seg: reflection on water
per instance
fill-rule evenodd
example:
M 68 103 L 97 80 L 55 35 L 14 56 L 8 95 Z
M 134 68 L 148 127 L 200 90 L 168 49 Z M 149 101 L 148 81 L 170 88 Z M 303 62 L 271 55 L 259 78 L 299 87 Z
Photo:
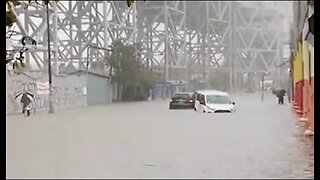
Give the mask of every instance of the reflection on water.
M 295 135 L 299 143 L 298 144 L 299 147 L 297 147 L 301 150 L 307 161 L 307 167 L 308 168 L 304 169 L 304 172 L 307 177 L 314 178 L 314 136 L 305 136 L 304 133 L 305 127 L 305 123 L 301 122 L 297 122 L 297 129 L 298 129 Z

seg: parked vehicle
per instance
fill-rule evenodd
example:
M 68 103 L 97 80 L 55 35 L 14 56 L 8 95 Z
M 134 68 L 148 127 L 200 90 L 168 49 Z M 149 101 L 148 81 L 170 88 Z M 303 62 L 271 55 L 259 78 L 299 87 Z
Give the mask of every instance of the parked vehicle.
M 194 105 L 194 93 L 188 92 L 181 92 L 179 93 L 175 93 L 172 97 L 169 104 L 169 109 L 193 109 Z
M 231 113 L 236 111 L 235 104 L 235 102 L 230 101 L 230 96 L 225 92 L 214 90 L 203 90 L 195 93 L 196 98 L 195 99 L 194 110 L 197 111 L 205 113 Z

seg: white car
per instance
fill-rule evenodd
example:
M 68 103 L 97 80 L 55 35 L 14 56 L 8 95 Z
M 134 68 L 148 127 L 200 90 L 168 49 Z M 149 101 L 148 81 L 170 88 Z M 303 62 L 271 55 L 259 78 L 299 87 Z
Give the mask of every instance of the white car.
M 230 96 L 225 92 L 214 90 L 200 90 L 202 91 L 197 91 L 195 94 L 195 99 L 194 110 L 197 111 L 207 113 L 231 113 L 236 111 L 235 104 L 235 103 L 230 100 Z

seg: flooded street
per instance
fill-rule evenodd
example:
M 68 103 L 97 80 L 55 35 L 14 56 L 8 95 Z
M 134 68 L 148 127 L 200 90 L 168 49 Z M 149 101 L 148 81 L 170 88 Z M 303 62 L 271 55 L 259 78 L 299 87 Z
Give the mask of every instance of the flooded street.
M 308 166 L 304 171 L 307 176 L 307 177 L 311 177 L 314 178 L 314 137 L 306 137 L 302 135 L 304 131 L 303 130 L 304 123 L 298 122 L 297 125 L 300 128 L 298 129 L 295 135 L 299 142 L 299 145 L 298 145 L 301 151 L 304 152 L 305 158 L 307 159 L 308 165 Z
M 216 178 L 235 178 L 254 179 L 259 178 L 314 179 L 314 1 L 137 1 L 133 0 L 119 1 L 92 1 L 6 0 L 6 166 L 7 178 Z
M 289 104 L 278 105 L 273 95 L 267 95 L 262 103 L 260 94 L 245 94 L 234 97 L 237 107 L 237 112 L 233 114 L 206 114 L 195 112 L 191 110 L 168 110 L 168 101 L 157 101 L 133 103 L 122 103 L 105 106 L 97 106 L 59 111 L 51 115 L 42 113 L 26 118 L 19 116 L 7 116 L 7 177 L 54 178 L 62 177 L 83 178 L 107 178 L 111 177 L 124 178 L 179 178 L 183 177 L 196 178 L 313 178 L 313 140 L 304 137 L 302 128 L 298 126 L 298 119 Z

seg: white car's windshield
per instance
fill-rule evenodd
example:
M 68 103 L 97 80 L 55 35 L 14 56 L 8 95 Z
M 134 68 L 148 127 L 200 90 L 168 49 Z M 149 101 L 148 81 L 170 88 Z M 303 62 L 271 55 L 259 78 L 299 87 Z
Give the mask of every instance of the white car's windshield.
M 210 104 L 229 104 L 230 102 L 230 100 L 228 96 L 220 95 L 207 95 L 207 103 Z

